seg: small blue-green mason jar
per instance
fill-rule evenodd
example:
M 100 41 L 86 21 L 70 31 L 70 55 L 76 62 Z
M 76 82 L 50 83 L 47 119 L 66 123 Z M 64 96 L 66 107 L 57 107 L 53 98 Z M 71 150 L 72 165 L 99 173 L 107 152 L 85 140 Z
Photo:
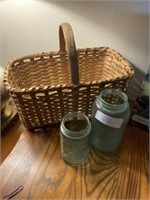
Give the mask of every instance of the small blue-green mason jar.
M 124 132 L 130 115 L 130 109 L 127 96 L 125 93 L 119 90 L 111 89 L 104 89 L 96 99 L 93 105 L 92 111 L 91 126 L 91 144 L 98 150 L 106 152 L 111 152 L 115 150 L 119 147 Z
M 70 113 L 66 114 L 62 120 L 60 127 L 61 151 L 62 158 L 67 162 L 72 165 L 78 165 L 82 164 L 88 159 L 88 155 L 90 146 L 90 140 L 91 124 L 87 116 L 80 112 L 68 112 Z

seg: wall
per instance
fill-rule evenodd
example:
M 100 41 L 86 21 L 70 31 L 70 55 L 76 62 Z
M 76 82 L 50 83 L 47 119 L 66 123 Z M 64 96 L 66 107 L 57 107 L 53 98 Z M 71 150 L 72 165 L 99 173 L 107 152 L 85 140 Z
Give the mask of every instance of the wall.
M 80 48 L 85 47 L 108 46 L 113 48 L 118 51 L 135 66 L 136 75 L 132 84 L 132 90 L 136 91 L 134 95 L 135 99 L 140 84 L 143 78 L 144 72 L 146 72 L 149 64 L 148 58 L 149 54 L 149 5 L 148 1 L 85 1 L 69 1 L 27 0 L 6 0 L 8 1 L 1 0 L 1 12 L 0 21 L 2 29 L 1 30 L 1 54 L 0 65 L 4 66 L 13 58 L 22 56 L 33 53 L 45 51 L 57 50 L 59 49 L 58 40 L 58 28 L 59 24 L 65 21 L 71 23 L 73 28 L 77 47 Z

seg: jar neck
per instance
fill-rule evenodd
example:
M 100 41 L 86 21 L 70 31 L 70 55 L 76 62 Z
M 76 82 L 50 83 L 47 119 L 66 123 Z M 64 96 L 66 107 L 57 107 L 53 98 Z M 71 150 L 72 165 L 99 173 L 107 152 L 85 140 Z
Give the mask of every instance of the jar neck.
M 87 116 L 82 113 L 78 112 L 71 112 L 67 114 L 66 114 L 63 119 L 61 123 L 60 129 L 61 127 L 61 132 L 66 136 L 73 139 L 78 139 L 84 137 L 89 134 L 91 129 L 91 125 L 89 120 Z M 81 120 L 81 124 L 83 120 L 84 123 L 85 121 L 85 126 L 82 130 L 82 127 L 80 131 L 80 129 L 75 131 L 69 129 L 66 125 L 67 122 L 72 122 L 74 120 L 75 120 L 74 123 L 76 123 L 77 124 L 73 124 L 78 127 L 79 120 Z
M 112 110 L 110 111 L 118 112 L 124 110 L 128 105 L 128 99 L 127 95 L 123 92 L 119 90 L 113 89 L 106 89 L 102 91 L 96 100 L 96 105 L 97 103 L 98 107 L 103 108 L 107 110 Z

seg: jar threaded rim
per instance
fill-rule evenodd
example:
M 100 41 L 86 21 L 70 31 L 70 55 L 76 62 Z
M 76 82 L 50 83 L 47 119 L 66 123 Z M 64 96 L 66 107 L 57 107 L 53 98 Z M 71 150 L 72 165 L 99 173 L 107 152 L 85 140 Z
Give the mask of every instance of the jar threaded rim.
M 90 133 L 91 129 L 91 124 L 88 118 L 84 113 L 76 111 L 77 112 L 73 111 L 75 112 L 70 112 L 65 115 L 62 120 L 60 128 L 61 128 L 61 132 L 66 136 L 74 139 L 78 139 L 84 137 Z M 73 119 L 74 117 L 78 117 L 79 120 L 80 118 L 86 122 L 86 127 L 83 129 L 76 131 L 71 130 L 69 129 L 65 126 L 65 122 L 67 122 L 67 120 L 70 116 L 70 119 Z

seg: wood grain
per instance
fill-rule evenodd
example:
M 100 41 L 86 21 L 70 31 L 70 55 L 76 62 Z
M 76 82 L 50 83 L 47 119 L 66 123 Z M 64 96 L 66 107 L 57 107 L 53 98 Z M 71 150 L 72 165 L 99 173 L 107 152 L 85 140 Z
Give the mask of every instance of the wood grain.
M 88 161 L 84 165 L 77 167 L 72 167 L 63 161 L 60 154 L 60 147 L 59 128 L 54 127 L 46 131 L 37 133 L 29 132 L 24 129 L 10 154 L 4 161 L 1 166 L 0 170 L 1 190 L 2 196 L 11 191 L 18 186 L 22 184 L 25 188 L 13 199 L 59 199 L 63 200 L 72 199 L 95 199 L 148 199 L 149 180 L 148 179 L 148 159 L 149 155 L 148 148 L 149 134 L 143 130 L 135 127 L 130 124 L 128 126 L 120 148 L 116 152 L 110 153 L 103 153 L 91 148 L 91 149 Z
M 10 130 L 10 132 L 9 130 L 6 136 L 1 136 L 1 163 L 2 163 L 12 150 L 16 144 L 18 140 L 18 139 L 23 131 L 25 130 L 25 127 L 21 124 L 19 120 L 17 121 L 16 121 L 15 125 L 12 126 Z

